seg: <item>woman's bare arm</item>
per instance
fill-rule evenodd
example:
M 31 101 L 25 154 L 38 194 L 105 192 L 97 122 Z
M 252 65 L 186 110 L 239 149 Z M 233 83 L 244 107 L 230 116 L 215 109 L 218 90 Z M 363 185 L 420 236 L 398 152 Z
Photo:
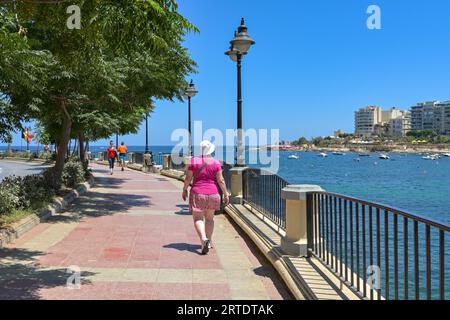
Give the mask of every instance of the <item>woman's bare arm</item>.
M 217 172 L 216 176 L 216 180 L 218 184 L 222 191 L 224 198 L 225 205 L 228 205 L 229 201 L 229 197 L 225 181 L 223 177 L 222 170 L 221 170 Z
M 191 170 L 187 170 L 185 179 L 184 184 L 182 196 L 183 200 L 186 201 L 188 193 L 188 189 L 191 183 L 193 177 L 193 173 Z

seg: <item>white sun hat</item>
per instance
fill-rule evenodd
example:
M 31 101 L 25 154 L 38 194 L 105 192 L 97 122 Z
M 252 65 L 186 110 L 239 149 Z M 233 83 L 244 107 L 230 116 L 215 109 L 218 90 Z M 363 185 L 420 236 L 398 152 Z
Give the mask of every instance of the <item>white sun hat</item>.
M 203 156 L 207 155 L 211 155 L 215 150 L 215 145 L 210 142 L 211 141 L 205 140 L 200 143 L 201 151 Z

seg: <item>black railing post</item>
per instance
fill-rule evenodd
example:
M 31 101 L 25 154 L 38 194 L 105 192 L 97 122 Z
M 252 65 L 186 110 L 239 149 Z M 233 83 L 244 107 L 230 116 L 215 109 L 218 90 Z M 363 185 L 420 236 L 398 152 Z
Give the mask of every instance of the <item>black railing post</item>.
M 314 231 L 313 216 L 314 212 L 313 207 L 314 204 L 313 199 L 313 194 L 311 193 L 307 193 L 306 196 L 307 218 L 307 249 L 308 247 L 307 256 L 308 258 L 311 257 L 311 254 L 314 249 Z

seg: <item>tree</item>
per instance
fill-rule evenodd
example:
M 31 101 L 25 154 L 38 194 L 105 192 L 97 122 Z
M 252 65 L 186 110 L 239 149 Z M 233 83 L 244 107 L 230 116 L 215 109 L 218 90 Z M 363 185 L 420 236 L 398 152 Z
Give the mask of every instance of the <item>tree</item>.
M 34 51 L 30 50 L 28 42 L 23 36 L 24 30 L 18 26 L 15 17 L 4 7 L 0 7 L 0 114 L 0 141 L 6 142 L 10 137 L 11 132 L 21 129 L 21 121 L 29 118 L 27 113 L 22 112 L 12 104 L 12 98 L 19 100 L 18 96 L 29 97 L 26 104 L 23 98 L 21 102 L 31 109 L 35 107 L 37 102 L 34 98 L 42 88 L 39 80 L 43 75 L 43 69 L 47 55 L 44 51 Z
M 300 137 L 299 139 L 293 142 L 293 145 L 297 145 L 298 146 L 302 145 L 309 144 L 309 141 L 304 137 Z
M 185 77 L 195 71 L 195 64 L 182 44 L 186 32 L 197 31 L 195 27 L 179 14 L 175 0 L 144 0 L 140 1 L 126 0 L 79 0 L 72 3 L 80 6 L 84 21 L 80 30 L 71 30 L 65 27 L 67 17 L 65 4 L 44 5 L 19 2 L 16 12 L 11 4 L 2 13 L 9 22 L 16 13 L 15 29 L 9 31 L 10 35 L 22 29 L 21 35 L 29 53 L 42 57 L 42 61 L 35 61 L 33 65 L 40 77 L 34 75 L 36 87 L 24 92 L 17 89 L 15 81 L 9 81 L 5 86 L 11 105 L 23 118 L 38 119 L 58 145 L 58 151 L 55 169 L 56 184 L 60 179 L 70 138 L 74 136 L 81 140 L 88 136 L 95 138 L 105 137 L 117 132 L 124 134 L 136 131 L 144 115 L 153 109 L 151 98 L 164 99 L 181 99 L 186 84 Z

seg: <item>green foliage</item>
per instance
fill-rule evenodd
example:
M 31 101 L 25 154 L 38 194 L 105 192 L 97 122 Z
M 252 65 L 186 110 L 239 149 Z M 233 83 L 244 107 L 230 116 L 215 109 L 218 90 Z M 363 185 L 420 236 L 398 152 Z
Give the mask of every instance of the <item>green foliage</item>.
M 62 178 L 62 182 L 65 186 L 70 188 L 74 188 L 79 184 L 85 181 L 86 172 L 85 171 L 82 163 L 81 162 L 74 159 L 70 159 L 65 165 L 63 171 Z
M 6 177 L 0 185 L 0 215 L 4 215 L 9 213 L 16 209 L 20 208 L 23 205 L 24 199 L 21 198 L 22 193 L 21 190 L 21 185 L 15 177 Z
M 7 214 L 17 210 L 29 208 L 36 208 L 36 204 L 48 201 L 54 196 L 55 191 L 49 187 L 49 185 L 44 175 L 36 174 L 23 177 L 11 176 L 4 179 L 0 185 L 0 214 Z
M 292 143 L 294 145 L 300 146 L 301 145 L 309 144 L 310 142 L 304 137 L 300 137 L 300 138 Z
M 439 135 L 434 131 L 432 130 L 414 130 L 416 131 L 411 131 L 407 133 L 407 136 L 416 138 L 417 139 L 422 139 L 424 140 L 429 139 L 433 139 Z
M 439 135 L 439 136 L 435 138 L 435 142 L 438 143 L 450 143 L 450 137 L 442 135 Z
M 22 120 L 37 119 L 42 127 L 41 139 L 58 143 L 60 153 L 64 156 L 68 140 L 81 134 L 89 140 L 105 138 L 115 133 L 126 134 L 136 132 L 144 116 L 153 110 L 152 99 L 181 99 L 183 91 L 187 84 L 185 79 L 188 74 L 195 72 L 195 64 L 182 44 L 187 33 L 199 31 L 178 13 L 176 0 L 91 0 L 75 0 L 70 3 L 79 5 L 82 13 L 82 29 L 70 31 L 66 26 L 67 13 L 65 5 L 44 5 L 36 3 L 17 1 L 17 20 L 11 3 L 0 8 L 0 93 L 0 139 L 13 129 L 18 128 Z M 57 160 L 57 181 L 60 176 L 64 159 L 61 155 Z
M 55 195 L 57 190 L 53 188 L 54 174 L 54 170 L 48 169 L 41 174 L 30 175 L 23 177 L 12 176 L 4 178 L 0 185 L 0 216 L 13 214 L 18 210 L 34 210 L 41 209 L 42 205 L 50 201 Z M 63 172 L 62 181 L 66 187 L 74 188 L 85 180 L 86 171 L 81 162 L 71 159 L 65 164 Z

